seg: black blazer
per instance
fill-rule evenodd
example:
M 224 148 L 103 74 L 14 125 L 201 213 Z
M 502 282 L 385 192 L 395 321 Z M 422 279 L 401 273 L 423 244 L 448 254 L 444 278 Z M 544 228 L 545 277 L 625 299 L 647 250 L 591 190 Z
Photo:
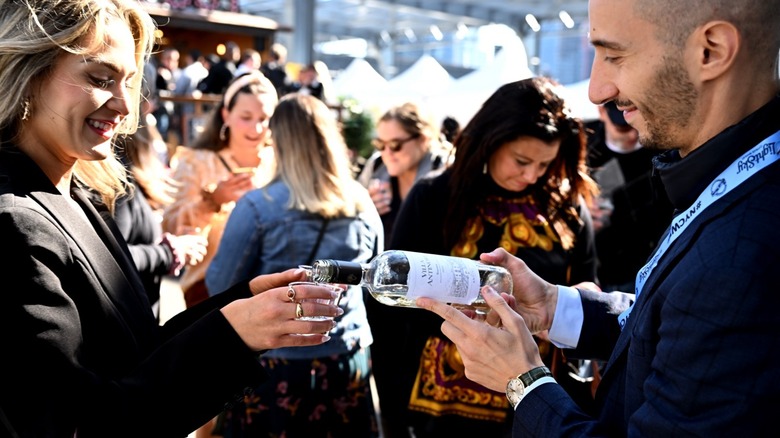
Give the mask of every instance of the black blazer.
M 234 299 L 251 296 L 246 282 L 176 316 L 161 328 L 157 323 L 121 236 L 112 221 L 105 221 L 79 189 L 72 189 L 72 196 L 86 215 L 85 219 L 26 155 L 9 146 L 0 150 L 0 242 L 0 343 L 3 347 L 3 372 L 0 376 L 0 408 L 21 437 L 101 437 L 147 436 L 184 437 L 214 416 L 246 387 L 258 386 L 266 376 L 254 353 L 245 345 L 218 309 Z M 0 436 L 7 432 L 0 423 Z

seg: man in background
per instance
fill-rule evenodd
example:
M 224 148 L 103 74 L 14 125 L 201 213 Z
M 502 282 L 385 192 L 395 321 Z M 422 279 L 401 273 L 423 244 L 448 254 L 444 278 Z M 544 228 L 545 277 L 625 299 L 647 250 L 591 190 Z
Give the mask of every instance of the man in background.
M 175 86 L 174 94 L 178 96 L 194 97 L 198 89 L 198 84 L 208 76 L 209 72 L 210 64 L 206 57 L 197 49 L 192 49 L 186 53 L 185 58 L 186 66 L 183 68 Z M 178 106 L 177 110 L 180 123 L 180 127 L 182 131 L 180 144 L 189 144 L 193 133 L 192 124 L 192 119 L 195 113 L 195 104 L 191 103 L 183 103 Z
M 237 64 L 241 58 L 241 52 L 239 47 L 234 41 L 228 41 L 225 45 L 225 52 L 219 62 L 211 66 L 207 77 L 198 85 L 198 89 L 205 94 L 222 94 L 234 77 Z
M 159 55 L 159 60 L 156 72 L 156 81 L 157 97 L 161 96 L 166 97 L 174 94 L 177 81 L 181 75 L 181 71 L 179 67 L 180 53 L 175 47 L 165 47 Z M 157 121 L 157 128 L 164 140 L 168 141 L 168 135 L 170 130 L 178 131 L 180 128 L 175 111 L 175 106 L 173 102 L 169 101 L 158 101 L 152 113 Z
M 621 290 L 632 290 L 636 272 L 644 265 L 672 217 L 672 208 L 658 181 L 652 181 L 652 157 L 659 152 L 644 147 L 640 144 L 637 130 L 629 125 L 614 101 L 599 106 L 599 120 L 588 124 L 589 139 L 588 164 L 602 191 L 601 195 L 591 209 L 596 235 L 595 244 L 599 260 L 598 277 L 600 285 L 604 291 Z
M 233 75 L 236 77 L 255 71 L 259 71 L 261 64 L 261 53 L 254 49 L 245 49 L 242 53 L 241 58 Z
M 261 66 L 261 71 L 274 85 L 280 98 L 285 94 L 289 93 L 292 89 L 292 81 L 286 70 L 287 50 L 285 46 L 279 43 L 275 43 L 271 46 L 270 53 L 270 60 Z
M 324 100 L 324 86 L 320 81 L 314 64 L 308 64 L 301 69 L 298 76 L 298 81 L 293 84 L 292 89 L 295 92 L 302 94 L 311 95 L 321 100 Z

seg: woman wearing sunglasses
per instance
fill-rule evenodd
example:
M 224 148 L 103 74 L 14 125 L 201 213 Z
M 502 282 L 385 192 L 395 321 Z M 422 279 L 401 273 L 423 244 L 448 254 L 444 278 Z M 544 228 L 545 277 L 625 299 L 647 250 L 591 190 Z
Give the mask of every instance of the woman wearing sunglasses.
M 382 218 L 385 234 L 385 242 L 389 242 L 395 217 L 404 199 L 416 181 L 430 172 L 444 167 L 451 148 L 449 144 L 441 140 L 439 130 L 428 115 L 415 103 L 405 103 L 390 109 L 377 121 L 376 136 L 372 141 L 376 151 L 369 159 L 359 177 L 360 183 L 367 187 L 376 207 Z

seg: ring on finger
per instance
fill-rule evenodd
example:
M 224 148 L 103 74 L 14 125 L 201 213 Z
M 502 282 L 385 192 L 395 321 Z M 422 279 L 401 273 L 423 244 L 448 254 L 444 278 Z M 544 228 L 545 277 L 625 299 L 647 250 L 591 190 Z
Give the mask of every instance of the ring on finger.
M 287 294 L 287 298 L 288 298 L 290 302 L 295 302 L 295 297 L 296 293 L 292 286 L 288 286 Z
M 296 318 L 300 318 L 304 317 L 304 312 L 301 303 L 296 303 Z

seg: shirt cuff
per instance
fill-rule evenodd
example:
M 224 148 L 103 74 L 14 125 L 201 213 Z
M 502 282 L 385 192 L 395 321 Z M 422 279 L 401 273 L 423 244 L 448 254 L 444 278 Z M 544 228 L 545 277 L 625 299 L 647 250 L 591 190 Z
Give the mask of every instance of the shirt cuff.
M 516 406 L 515 404 L 515 410 L 517 407 L 521 403 L 523 398 L 524 398 L 529 394 L 536 388 L 546 383 L 557 383 L 553 377 L 547 376 L 539 379 L 535 381 L 530 385 L 524 389 L 523 394 Z
M 572 349 L 577 347 L 578 342 L 581 332 L 584 316 L 583 308 L 579 291 L 575 288 L 558 285 L 558 296 L 556 308 L 551 327 L 549 330 L 549 339 L 556 347 Z

